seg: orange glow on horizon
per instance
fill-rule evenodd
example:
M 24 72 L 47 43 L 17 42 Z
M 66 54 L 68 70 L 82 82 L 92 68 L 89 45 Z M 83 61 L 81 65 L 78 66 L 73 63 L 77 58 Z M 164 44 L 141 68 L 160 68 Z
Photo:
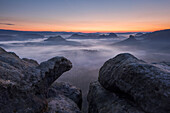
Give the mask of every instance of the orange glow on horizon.
M 90 22 L 82 23 L 84 22 L 78 23 L 75 22 L 71 23 L 57 23 L 53 24 L 53 22 L 48 24 L 43 23 L 39 23 L 29 22 L 28 23 L 24 22 L 15 22 L 14 25 L 0 25 L 0 29 L 14 30 L 25 31 L 41 31 L 66 32 L 82 32 L 86 33 L 103 32 L 151 32 L 159 30 L 168 29 L 170 29 L 170 23 L 166 22 L 119 22 L 115 23 L 111 22 Z
M 129 29 L 125 30 L 59 30 L 45 29 L 19 29 L 15 28 L 17 29 L 13 28 L 12 29 L 8 28 L 0 27 L 0 29 L 10 30 L 25 31 L 35 31 L 39 32 L 43 31 L 58 32 L 75 32 L 90 33 L 94 33 L 98 32 L 105 33 L 114 32 L 118 33 L 131 32 L 152 32 L 166 29 L 170 29 L 170 27 L 165 28 L 151 29 L 136 30 L 130 30 L 132 29 L 127 30 Z

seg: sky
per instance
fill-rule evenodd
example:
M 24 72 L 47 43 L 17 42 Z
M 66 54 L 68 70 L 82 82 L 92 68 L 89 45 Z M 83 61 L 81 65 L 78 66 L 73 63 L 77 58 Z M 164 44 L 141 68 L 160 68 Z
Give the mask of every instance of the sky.
M 154 31 L 164 29 L 170 29 L 170 0 L 0 0 L 0 29 L 22 30 L 25 31 L 66 31 L 71 32 L 69 31 L 76 32 L 135 32 L 142 31 L 140 32 Z

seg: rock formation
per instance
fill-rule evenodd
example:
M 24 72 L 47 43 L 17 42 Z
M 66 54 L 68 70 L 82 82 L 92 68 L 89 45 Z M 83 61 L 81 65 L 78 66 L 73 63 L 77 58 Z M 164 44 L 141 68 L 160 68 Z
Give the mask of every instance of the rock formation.
M 89 109 L 89 113 L 106 113 L 104 112 L 111 113 L 143 113 L 141 112 L 148 113 L 166 113 L 170 111 L 169 104 L 170 106 L 170 72 L 159 66 L 149 64 L 143 61 L 138 59 L 132 55 L 127 53 L 123 53 L 125 54 L 120 54 L 104 63 L 99 72 L 99 75 L 98 82 L 91 83 L 90 88 L 89 95 L 88 93 Z
M 44 113 L 53 113 L 54 111 L 60 113 L 70 112 L 71 113 L 78 113 L 80 112 L 81 100 L 81 91 L 71 85 L 69 85 L 62 83 L 58 83 L 53 84 L 56 79 L 62 75 L 62 73 L 71 69 L 72 65 L 70 61 L 63 57 L 55 57 L 47 61 L 43 62 L 40 64 L 33 60 L 24 58 L 25 59 L 21 59 L 14 53 L 10 52 L 6 52 L 4 49 L 0 48 L 0 104 L 0 113 Z M 63 93 L 56 93 L 56 95 L 52 97 L 49 92 L 52 89 L 59 92 L 63 92 L 68 91 L 67 96 Z

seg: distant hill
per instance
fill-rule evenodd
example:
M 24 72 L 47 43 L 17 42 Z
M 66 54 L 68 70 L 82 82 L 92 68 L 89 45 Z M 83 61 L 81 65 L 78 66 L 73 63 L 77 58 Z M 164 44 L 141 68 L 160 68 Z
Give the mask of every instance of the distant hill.
M 0 41 L 8 41 L 15 40 L 17 38 L 15 36 L 3 34 L 4 35 L 0 35 Z
M 102 34 L 102 35 L 92 33 L 90 34 L 91 33 L 86 34 L 82 34 L 74 33 L 76 34 L 72 34 L 68 39 L 101 39 L 114 38 L 118 38 L 118 37 L 115 33 L 111 33 L 107 35 L 106 34 Z
M 166 29 L 168 30 L 164 30 L 156 31 L 151 33 L 147 33 L 140 36 L 130 36 L 129 38 L 115 44 L 111 44 L 113 45 L 124 46 L 130 46 L 128 47 L 134 46 L 142 48 L 154 49 L 158 49 L 164 51 L 168 50 L 169 52 L 170 50 L 170 29 Z M 141 40 L 138 40 L 139 39 Z
M 44 38 L 44 36 L 40 34 L 34 34 L 36 33 L 32 34 L 31 33 L 29 34 L 23 33 L 25 34 L 14 34 L 16 35 L 12 34 L 0 34 L 0 41 L 16 41 L 27 40 L 40 38 Z
M 31 34 L 29 33 L 34 34 L 34 33 L 39 34 L 54 34 L 58 33 L 63 34 L 73 34 L 73 32 L 59 32 L 45 31 L 22 31 L 14 30 L 10 30 L 0 29 L 0 34 Z
M 130 35 L 129 38 L 126 39 L 122 41 L 115 44 L 116 45 L 122 45 L 131 46 L 139 44 L 140 42 L 138 40 L 137 41 L 133 35 Z
M 66 41 L 63 37 L 59 36 L 53 36 L 55 37 L 50 37 L 47 39 L 43 41 Z
M 144 34 L 138 37 L 141 38 L 142 38 L 148 41 L 152 41 L 157 42 L 155 41 L 159 41 L 163 42 L 161 41 L 167 42 L 165 41 L 170 41 L 170 29 L 166 29 L 166 30 L 155 31 L 155 32 Z

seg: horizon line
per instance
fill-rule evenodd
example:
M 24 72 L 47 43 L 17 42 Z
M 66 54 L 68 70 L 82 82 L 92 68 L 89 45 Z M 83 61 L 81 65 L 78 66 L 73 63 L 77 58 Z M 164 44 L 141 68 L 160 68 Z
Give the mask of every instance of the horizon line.
M 26 30 L 12 29 L 4 29 L 0 28 L 0 30 L 6 30 L 17 31 L 30 32 L 71 32 L 75 33 L 73 32 L 77 33 L 75 32 L 79 33 L 77 32 L 82 33 L 127 33 L 134 32 L 132 33 L 143 32 L 151 32 L 163 30 L 169 30 L 167 29 L 162 29 L 147 31 L 142 31 L 138 30 L 134 31 L 61 31 L 57 30 L 53 31 L 47 30 Z

